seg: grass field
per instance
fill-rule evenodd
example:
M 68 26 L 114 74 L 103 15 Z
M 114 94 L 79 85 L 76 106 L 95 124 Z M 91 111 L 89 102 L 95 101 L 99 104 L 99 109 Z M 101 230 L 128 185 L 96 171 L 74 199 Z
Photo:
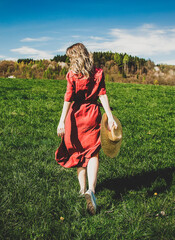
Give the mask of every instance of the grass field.
M 87 239 L 91 240 L 102 239 L 129 239 L 145 239 L 170 240 L 175 239 L 175 87 L 111 83 L 107 83 L 107 91 L 111 106 L 115 115 L 120 119 L 123 127 L 123 141 L 121 151 L 117 158 L 111 159 L 105 156 L 101 149 L 100 154 L 100 167 L 96 192 L 98 211 L 95 216 L 88 215 L 84 198 L 78 198 L 79 188 L 75 169 L 65 169 L 59 166 L 54 159 L 54 153 L 60 142 L 56 132 L 57 126 L 61 112 L 66 85 L 66 81 L 46 80 L 38 80 L 0 79 L 0 104 L 1 108 L 0 123 L 0 238 L 5 240 L 12 239 L 59 239 L 63 240 L 74 239 Z

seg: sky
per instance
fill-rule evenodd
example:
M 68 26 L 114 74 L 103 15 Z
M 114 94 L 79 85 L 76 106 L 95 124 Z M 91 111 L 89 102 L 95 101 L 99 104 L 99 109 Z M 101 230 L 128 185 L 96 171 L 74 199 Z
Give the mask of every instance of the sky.
M 89 51 L 109 51 L 121 53 L 126 53 L 130 55 L 152 60 L 157 64 L 163 63 L 175 65 L 175 0 L 158 1 L 156 0 L 139 1 L 118 0 L 101 0 L 75 1 L 35 0 L 26 1 L 16 0 L 0 0 L 0 60 L 16 60 L 20 58 L 47 59 L 51 59 L 55 56 L 65 54 L 66 48 L 75 43 L 80 42 L 84 44 Z

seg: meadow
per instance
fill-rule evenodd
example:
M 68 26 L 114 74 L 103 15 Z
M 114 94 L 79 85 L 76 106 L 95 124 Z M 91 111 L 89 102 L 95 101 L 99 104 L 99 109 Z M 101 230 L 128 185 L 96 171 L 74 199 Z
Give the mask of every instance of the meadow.
M 9 240 L 18 239 L 47 239 L 64 240 L 73 239 L 80 240 L 117 239 L 130 240 L 134 239 L 169 240 L 175 239 L 175 86 L 162 86 L 116 83 L 108 82 L 106 86 L 109 99 L 113 112 L 121 121 L 123 128 L 123 141 L 119 155 L 115 158 L 111 159 L 105 156 L 101 149 L 100 154 L 100 166 L 96 191 L 98 208 L 96 216 L 90 216 L 86 211 L 86 204 L 84 198 L 78 197 L 79 187 L 76 173 L 76 169 L 65 169 L 59 166 L 54 159 L 54 154 L 61 141 L 56 132 L 59 119 L 61 113 L 66 85 L 66 80 L 50 80 L 2 79 L 0 81 L 0 104 L 1 108 L 0 121 L 0 239 Z

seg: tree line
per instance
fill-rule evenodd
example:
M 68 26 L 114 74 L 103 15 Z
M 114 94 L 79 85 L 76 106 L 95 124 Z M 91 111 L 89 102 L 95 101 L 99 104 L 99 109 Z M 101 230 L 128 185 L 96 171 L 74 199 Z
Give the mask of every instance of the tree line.
M 94 63 L 96 67 L 106 68 L 104 69 L 106 70 L 110 70 L 112 66 L 117 66 L 117 70 L 121 73 L 122 73 L 123 77 L 126 77 L 128 73 L 129 75 L 130 73 L 134 74 L 137 72 L 141 73 L 139 74 L 145 73 L 146 75 L 147 71 L 147 68 L 151 68 L 154 67 L 154 61 L 153 63 L 150 59 L 148 60 L 143 59 L 145 58 L 140 58 L 136 56 L 132 56 L 127 54 L 128 53 L 114 53 L 110 51 L 106 51 L 108 52 L 94 52 L 93 55 Z M 61 61 L 66 62 L 68 63 L 69 61 L 68 57 L 65 55 L 56 55 L 52 60 L 57 62 Z
M 169 67 L 164 65 L 158 66 L 155 69 L 155 64 L 149 59 L 140 58 L 136 56 L 132 56 L 126 53 L 120 53 L 108 51 L 106 52 L 93 52 L 94 64 L 95 66 L 103 69 L 105 76 L 105 81 L 139 83 L 164 84 L 168 84 L 174 85 L 174 75 L 175 70 L 170 65 Z M 65 79 L 67 72 L 69 68 L 69 58 L 65 55 L 58 55 L 53 57 L 53 59 L 47 60 L 42 59 L 40 60 L 35 60 L 31 58 L 19 59 L 16 62 L 12 61 L 0 61 L 0 77 L 7 77 L 12 76 L 19 78 L 23 78 L 30 79 L 28 78 L 41 79 L 41 78 L 48 79 Z

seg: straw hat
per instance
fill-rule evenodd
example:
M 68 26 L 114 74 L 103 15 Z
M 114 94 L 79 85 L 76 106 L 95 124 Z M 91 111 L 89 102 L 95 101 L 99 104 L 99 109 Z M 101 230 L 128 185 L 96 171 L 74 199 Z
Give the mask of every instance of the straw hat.
M 120 121 L 116 118 L 118 117 L 113 116 L 118 126 L 116 130 L 114 126 L 113 126 L 110 132 L 108 129 L 108 118 L 105 112 L 102 117 L 101 124 L 101 132 L 100 130 L 101 144 L 102 148 L 105 154 L 106 155 L 112 158 L 116 156 L 119 152 L 122 141 L 122 127 Z

